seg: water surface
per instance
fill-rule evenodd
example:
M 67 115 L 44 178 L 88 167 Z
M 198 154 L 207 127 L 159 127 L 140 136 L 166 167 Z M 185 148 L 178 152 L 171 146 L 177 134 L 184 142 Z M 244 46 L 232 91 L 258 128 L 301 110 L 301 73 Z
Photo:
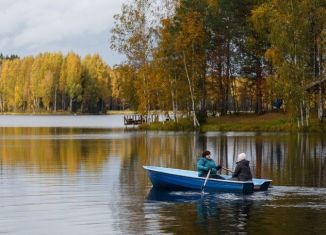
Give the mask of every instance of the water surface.
M 0 128 L 0 234 L 143 234 L 227 234 L 231 233 L 258 234 L 326 234 L 326 200 L 325 137 L 317 135 L 293 135 L 277 133 L 260 133 L 216 132 L 202 133 L 166 132 L 146 132 L 86 127 L 88 128 L 4 127 Z M 234 168 L 234 160 L 239 152 L 246 152 L 250 161 L 252 172 L 255 177 L 269 178 L 273 180 L 273 187 L 267 192 L 259 192 L 249 195 L 221 193 L 175 192 L 161 192 L 153 189 L 142 166 L 151 165 L 194 170 L 197 156 L 204 148 L 212 151 L 214 159 L 229 168 Z
M 91 128 L 124 128 L 123 115 L 0 115 L 0 126 L 3 127 L 66 127 L 70 128 L 74 127 Z

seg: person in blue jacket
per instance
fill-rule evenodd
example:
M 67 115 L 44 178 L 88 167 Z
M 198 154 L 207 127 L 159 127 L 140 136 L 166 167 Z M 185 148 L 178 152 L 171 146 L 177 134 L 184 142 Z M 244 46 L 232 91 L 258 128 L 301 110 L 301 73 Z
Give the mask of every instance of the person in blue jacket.
M 210 151 L 206 151 L 208 150 L 204 151 L 197 161 L 197 166 L 198 176 L 201 177 L 206 177 L 209 171 L 210 170 L 211 170 L 210 175 L 209 177 L 212 178 L 221 179 L 225 179 L 216 173 L 218 172 L 217 171 L 221 169 L 221 167 L 220 165 L 216 165 L 215 161 L 211 158 L 211 154 Z

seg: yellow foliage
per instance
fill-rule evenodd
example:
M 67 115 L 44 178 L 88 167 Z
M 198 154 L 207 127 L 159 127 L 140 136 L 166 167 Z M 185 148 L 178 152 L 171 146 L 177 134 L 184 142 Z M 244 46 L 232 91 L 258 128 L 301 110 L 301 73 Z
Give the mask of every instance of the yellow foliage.
M 273 64 L 276 65 L 276 66 L 281 64 L 281 59 L 279 51 L 275 48 L 268 48 L 265 53 L 265 55 L 266 59 L 272 61 Z
M 252 10 L 252 15 L 250 19 L 253 24 L 254 28 L 259 32 L 259 31 L 263 31 L 266 29 L 269 13 L 271 10 L 271 8 L 269 4 L 265 3 L 256 8 Z

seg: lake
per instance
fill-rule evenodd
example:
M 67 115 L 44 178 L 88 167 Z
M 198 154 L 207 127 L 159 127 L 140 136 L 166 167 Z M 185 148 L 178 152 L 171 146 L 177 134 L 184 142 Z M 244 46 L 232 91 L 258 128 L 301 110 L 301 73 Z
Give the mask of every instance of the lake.
M 326 136 L 313 134 L 261 133 L 245 132 L 210 132 L 206 133 L 190 132 L 160 132 L 128 130 L 123 129 L 123 120 L 121 115 L 104 116 L 0 116 L 0 218 L 0 234 L 239 234 L 326 234 L 326 154 Z M 234 168 L 236 154 L 246 151 L 254 177 L 273 179 L 273 187 L 266 192 L 258 192 L 248 195 L 226 193 L 170 192 L 160 192 L 153 189 L 142 166 L 149 165 L 187 169 L 195 169 L 197 156 L 205 149 L 211 150 L 214 159 L 229 168 Z M 115 125 L 121 129 L 114 129 Z

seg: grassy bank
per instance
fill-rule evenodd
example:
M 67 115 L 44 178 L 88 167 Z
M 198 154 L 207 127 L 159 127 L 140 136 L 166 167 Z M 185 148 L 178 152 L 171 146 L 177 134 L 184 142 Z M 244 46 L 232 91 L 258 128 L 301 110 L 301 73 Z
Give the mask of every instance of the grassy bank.
M 296 125 L 291 119 L 288 115 L 280 113 L 267 113 L 269 114 L 259 115 L 252 114 L 248 115 L 236 115 L 228 116 L 217 118 L 209 118 L 206 123 L 201 126 L 201 131 L 268 131 L 272 132 L 287 131 L 293 131 L 296 129 Z
M 112 115 L 130 115 L 137 114 L 137 113 L 136 111 L 128 110 L 110 110 L 105 114 Z
M 149 124 L 143 124 L 139 126 L 139 129 L 144 130 L 163 130 L 170 131 L 168 130 L 175 131 L 191 131 L 195 130 L 195 129 L 191 120 L 187 119 L 183 119 L 176 122 L 172 121 L 162 122 L 157 122 Z
M 282 113 L 266 113 L 268 114 L 258 115 L 253 114 L 243 115 L 234 115 L 230 116 L 216 117 L 208 118 L 204 124 L 203 122 L 198 130 L 203 132 L 212 131 L 253 131 L 276 132 L 296 132 L 300 131 L 313 132 L 326 132 L 326 126 L 325 122 L 321 123 L 316 119 L 311 119 L 309 128 L 303 129 L 298 129 L 297 124 L 291 117 L 286 114 Z M 144 125 L 140 126 L 140 129 L 155 130 L 166 130 L 185 131 L 189 131 L 194 130 L 191 120 L 182 120 L 177 123 L 173 122 L 157 123 L 153 123 L 148 125 Z

